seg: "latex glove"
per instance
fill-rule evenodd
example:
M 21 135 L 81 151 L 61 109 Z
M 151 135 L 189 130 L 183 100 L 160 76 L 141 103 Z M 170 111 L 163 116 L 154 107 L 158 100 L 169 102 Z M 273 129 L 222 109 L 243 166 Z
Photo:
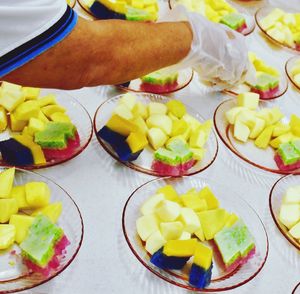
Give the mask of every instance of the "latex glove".
M 219 85 L 224 88 L 236 85 L 245 81 L 244 79 L 251 80 L 252 73 L 248 71 L 250 67 L 250 63 L 248 57 L 248 50 L 244 36 L 223 25 L 214 23 L 197 13 L 189 12 L 183 6 L 179 5 L 167 12 L 159 21 L 189 21 L 193 32 L 193 40 L 190 52 L 182 61 L 177 64 L 167 68 L 168 71 L 175 71 L 186 68 L 193 67 L 203 81 Z

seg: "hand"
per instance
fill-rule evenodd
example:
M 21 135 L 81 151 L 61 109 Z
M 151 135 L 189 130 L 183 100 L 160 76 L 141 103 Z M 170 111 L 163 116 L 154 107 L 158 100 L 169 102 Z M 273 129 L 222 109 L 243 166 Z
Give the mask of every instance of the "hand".
M 193 40 L 190 52 L 179 64 L 170 67 L 170 70 L 176 70 L 191 67 L 197 71 L 201 79 L 206 82 L 210 82 L 224 87 L 231 86 L 244 82 L 247 75 L 249 76 L 250 63 L 248 59 L 248 50 L 244 36 L 223 25 L 211 22 L 199 14 L 187 11 L 183 6 L 179 5 L 169 12 L 163 17 L 163 21 L 189 21 L 193 34 Z M 252 79 L 247 76 L 247 80 Z

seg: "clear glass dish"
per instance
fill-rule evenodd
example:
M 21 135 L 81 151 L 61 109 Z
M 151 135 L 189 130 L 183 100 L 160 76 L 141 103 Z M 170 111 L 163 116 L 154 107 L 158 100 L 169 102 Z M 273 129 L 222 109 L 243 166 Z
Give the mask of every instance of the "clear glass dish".
M 270 6 L 266 6 L 257 10 L 257 11 L 255 14 L 255 19 L 257 24 L 264 36 L 265 36 L 269 39 L 274 43 L 281 46 L 289 49 L 294 51 L 295 52 L 299 52 L 300 54 L 300 51 L 295 48 L 297 47 L 292 47 L 282 43 L 278 41 L 269 35 L 262 27 L 261 22 L 275 7 Z M 288 12 L 295 13 L 295 11 L 286 11 Z
M 233 107 L 237 106 L 236 99 L 230 99 L 221 103 L 216 109 L 214 115 L 214 123 L 217 133 L 220 138 L 230 151 L 231 151 L 240 158 L 250 164 L 256 167 L 266 171 L 278 174 L 300 174 L 300 169 L 292 171 L 287 171 L 279 170 L 275 162 L 274 157 L 275 154 L 273 148 L 269 147 L 266 149 L 260 149 L 255 146 L 252 140 L 247 141 L 249 142 L 244 143 L 237 141 L 233 136 L 232 128 L 225 118 L 225 113 Z M 272 101 L 260 101 L 259 108 L 273 107 L 277 105 Z M 280 106 L 280 108 L 286 116 L 282 121 L 288 122 L 290 113 L 286 113 L 284 108 Z
M 262 269 L 266 261 L 268 254 L 269 246 L 267 234 L 263 224 L 256 212 L 242 198 L 235 194 L 230 187 L 225 187 L 211 180 L 198 176 L 193 177 L 172 178 L 156 179 L 144 184 L 135 190 L 128 199 L 123 210 L 122 221 L 123 233 L 130 249 L 141 264 L 158 277 L 176 286 L 189 290 L 197 292 L 216 292 L 228 290 L 236 288 L 245 284 L 254 278 Z M 219 265 L 215 253 L 214 256 L 214 263 L 212 275 L 212 282 L 206 289 L 200 290 L 189 285 L 188 280 L 188 273 L 181 271 L 165 271 L 158 268 L 150 262 L 150 258 L 136 232 L 136 221 L 140 214 L 140 208 L 146 199 L 155 193 L 156 189 L 170 183 L 179 193 L 183 193 L 192 188 L 200 189 L 207 185 L 209 185 L 219 199 L 222 207 L 232 212 L 236 212 L 248 227 L 255 239 L 256 249 L 255 255 L 245 264 L 239 267 L 232 272 L 227 272 Z M 166 290 L 168 286 L 166 282 L 165 286 Z M 156 292 L 159 293 L 159 288 Z
M 151 169 L 152 162 L 154 158 L 153 153 L 153 149 L 149 147 L 145 148 L 144 150 L 138 158 L 138 159 L 132 162 L 122 162 L 113 150 L 110 145 L 105 142 L 99 137 L 97 135 L 97 138 L 100 144 L 108 154 L 112 156 L 114 159 L 132 169 L 143 173 L 155 176 L 162 176 L 157 172 Z M 206 153 L 202 161 L 199 161 L 190 169 L 183 175 L 191 175 L 196 174 L 203 171 L 209 167 L 214 161 L 217 155 L 218 151 L 218 144 L 216 136 L 213 129 L 207 142 L 204 147 L 206 149 Z M 118 95 L 107 100 L 99 106 L 95 113 L 94 120 L 94 130 L 96 134 L 106 123 L 109 119 L 114 109 L 118 103 L 122 95 Z M 153 94 L 141 93 L 136 94 L 137 100 L 147 104 L 150 102 L 155 102 L 166 103 L 171 99 L 166 97 Z M 205 121 L 199 114 L 189 107 L 187 107 L 187 112 L 191 115 L 196 118 L 201 122 Z
M 14 185 L 22 185 L 31 181 L 43 181 L 48 185 L 51 191 L 51 202 L 59 201 L 62 202 L 63 208 L 62 213 L 59 219 L 58 224 L 63 230 L 70 242 L 70 244 L 66 249 L 65 257 L 61 261 L 59 267 L 47 277 L 45 277 L 37 273 L 30 273 L 22 262 L 22 258 L 20 256 L 20 248 L 16 245 L 15 245 L 7 250 L 2 250 L 0 254 L 0 293 L 10 293 L 30 289 L 49 281 L 54 278 L 68 267 L 72 262 L 76 256 L 82 244 L 84 230 L 82 216 L 75 202 L 65 190 L 53 181 L 36 173 L 19 169 L 16 169 L 15 180 Z M 0 168 L 1 172 L 6 168 Z M 14 254 L 11 253 L 15 250 Z
M 55 90 L 51 90 L 45 89 L 41 91 L 41 96 L 47 95 L 51 93 L 56 96 L 57 103 L 64 107 L 66 109 L 66 113 L 70 118 L 73 124 L 76 126 L 78 134 L 80 138 L 80 145 L 77 147 L 67 156 L 63 158 L 49 161 L 44 164 L 37 164 L 22 166 L 18 167 L 29 170 L 45 168 L 57 165 L 72 159 L 81 153 L 87 147 L 91 140 L 93 132 L 92 122 L 91 118 L 89 114 L 82 104 L 81 104 L 74 98 L 63 91 Z M 10 166 L 10 165 L 0 157 L 0 166 Z M 8 139 L 6 133 L 1 134 L 0 132 L 0 141 Z
M 250 34 L 254 31 L 255 27 L 255 22 L 253 16 L 246 14 L 242 12 L 238 12 L 245 18 L 246 22 L 247 28 L 242 31 L 242 33 L 245 37 L 246 36 Z M 176 6 L 176 0 L 168 0 L 170 10 L 171 9 Z
M 300 243 L 295 240 L 288 232 L 288 229 L 279 221 L 279 217 L 280 209 L 282 202 L 282 200 L 288 188 L 293 186 L 300 185 L 300 175 L 289 175 L 281 178 L 274 184 L 270 192 L 269 199 L 269 206 L 272 217 L 277 227 L 284 237 L 298 250 L 300 250 Z
M 285 66 L 286 73 L 289 79 L 294 86 L 300 91 L 300 85 L 297 85 L 293 78 L 292 74 L 291 73 L 292 70 L 296 62 L 296 61 L 300 60 L 300 57 L 299 56 L 295 56 L 291 58 L 287 61 L 287 62 Z
M 157 94 L 168 94 L 176 92 L 184 88 L 189 85 L 193 78 L 193 70 L 191 69 L 184 69 L 186 70 L 179 71 L 178 81 L 178 85 L 175 89 L 157 92 L 152 92 L 150 93 Z M 121 85 L 117 86 L 124 90 L 140 93 L 145 92 L 141 90 L 142 80 L 140 79 L 136 79 L 131 81 L 128 87 L 126 87 Z
M 299 282 L 293 290 L 292 294 L 300 294 L 300 284 Z

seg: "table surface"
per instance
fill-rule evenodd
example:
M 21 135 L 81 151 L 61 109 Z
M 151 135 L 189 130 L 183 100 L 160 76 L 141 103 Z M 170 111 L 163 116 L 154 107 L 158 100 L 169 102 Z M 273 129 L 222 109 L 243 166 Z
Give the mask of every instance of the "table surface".
M 48 283 L 21 293 L 58 293 L 62 294 L 71 293 L 156 293 L 164 294 L 173 293 L 184 293 L 185 291 L 161 280 L 145 269 L 132 254 L 123 236 L 121 225 L 121 216 L 123 207 L 127 199 L 133 190 L 153 177 L 136 172 L 116 162 L 103 150 L 94 135 L 92 141 L 84 152 L 74 159 L 62 165 L 38 171 L 37 172 L 50 178 L 65 188 L 75 200 L 81 211 L 85 227 L 83 244 L 73 263 L 62 273 Z M 257 277 L 245 285 L 226 293 L 291 293 L 293 289 L 300 279 L 300 266 L 298 252 L 291 246 L 279 232 L 270 215 L 268 204 L 268 196 L 272 185 L 280 176 L 268 173 L 255 168 L 245 163 L 227 149 L 219 139 L 219 153 L 216 160 L 210 168 L 196 176 L 201 177 L 212 178 L 222 184 L 228 185 L 250 204 L 260 216 L 265 225 L 268 234 L 270 246 L 268 259 L 264 267 Z M 192 82 L 187 88 L 171 96 L 181 100 L 193 107 L 206 119 L 212 118 L 215 109 L 220 102 L 226 99 L 226 95 L 218 93 L 203 95 L 196 76 Z M 294 53 L 273 45 L 263 37 L 257 27 L 255 32 L 247 37 L 250 50 L 255 52 L 266 61 L 283 70 L 285 63 Z M 68 92 L 76 98 L 86 107 L 92 118 L 98 105 L 108 98 L 119 93 L 114 87 L 81 88 L 80 90 Z M 300 115 L 300 94 L 290 83 L 288 92 L 281 98 L 276 100 L 279 106 L 286 103 L 295 105 L 295 111 Z M 78 5 L 74 8 L 83 16 L 83 13 Z M 273 5 L 280 1 L 284 4 L 283 0 L 272 0 Z M 247 7 L 248 12 L 253 13 L 253 7 Z M 286 1 L 290 5 L 295 5 L 290 1 Z M 295 4 L 299 4 L 299 0 L 295 0 Z

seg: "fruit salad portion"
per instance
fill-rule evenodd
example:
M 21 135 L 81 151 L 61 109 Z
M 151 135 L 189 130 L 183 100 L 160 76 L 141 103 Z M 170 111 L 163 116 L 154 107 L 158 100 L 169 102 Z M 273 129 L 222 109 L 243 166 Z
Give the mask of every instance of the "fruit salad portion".
M 298 59 L 297 59 L 294 65 L 291 70 L 291 76 L 295 84 L 300 88 L 300 58 Z
M 0 130 L 3 136 L 0 142 L 0 150 L 3 161 L 8 164 L 17 166 L 38 165 L 42 165 L 53 160 L 62 160 L 68 158 L 75 153 L 80 144 L 80 139 L 76 128 L 72 123 L 70 118 L 66 113 L 66 109 L 57 103 L 55 95 L 40 96 L 40 89 L 36 88 L 23 87 L 3 81 L 0 90 Z
M 141 240 L 145 249 L 151 257 L 150 262 L 156 266 L 164 270 L 182 270 L 181 277 L 188 273 L 190 285 L 201 289 L 206 288 L 210 284 L 212 276 L 213 260 L 213 256 L 222 256 L 220 261 L 224 271 L 230 273 L 245 262 L 255 254 L 255 243 L 253 238 L 247 227 L 235 213 L 231 213 L 220 207 L 219 201 L 208 186 L 198 191 L 194 187 L 180 196 L 172 185 L 167 185 L 158 189 L 155 194 L 147 199 L 140 208 L 141 215 L 136 222 L 137 233 Z
M 82 4 L 89 9 L 89 10 L 96 18 L 103 19 L 124 19 L 132 21 L 156 21 L 158 17 L 159 6 L 157 0 L 81 0 Z
M 300 185 L 296 186 L 294 186 L 287 189 L 286 194 L 284 195 L 280 209 L 279 217 L 279 221 L 287 228 L 288 232 L 289 235 L 296 240 L 296 242 L 300 243 Z
M 288 13 L 278 8 L 273 9 L 268 15 L 261 20 L 260 24 L 262 28 L 267 34 L 280 43 L 300 51 L 300 13 Z
M 205 154 L 204 146 L 209 137 L 212 125 L 210 120 L 201 124 L 197 119 L 187 113 L 185 105 L 181 102 L 177 100 L 171 100 L 165 104 L 157 102 L 151 102 L 145 105 L 142 101 L 137 101 L 137 97 L 133 94 L 127 93 L 120 99 L 118 104 L 115 108 L 111 117 L 103 127 L 97 133 L 98 137 L 108 143 L 118 156 L 120 160 L 127 162 L 137 160 L 143 151 L 150 152 L 154 155 L 154 160 L 152 164 L 152 169 L 161 175 L 179 176 L 185 173 L 198 161 L 202 160 Z
M 259 102 L 259 94 L 249 92 L 238 95 L 237 102 L 237 106 L 227 111 L 225 115 L 228 122 L 232 127 L 234 138 L 241 142 L 246 142 L 250 139 L 254 141 L 255 146 L 261 149 L 267 149 L 269 146 L 273 148 L 275 152 L 275 156 L 274 158 L 279 169 L 285 171 L 290 171 L 300 168 L 300 118 L 296 114 L 291 115 L 289 123 L 285 123 L 281 120 L 285 117 L 278 107 L 271 108 L 262 108 L 257 110 Z
M 51 192 L 47 184 L 43 182 L 29 182 L 21 186 L 13 186 L 14 181 L 15 169 L 11 168 L 0 173 L 0 250 L 8 250 L 13 244 L 17 244 L 20 248 L 23 262 L 30 271 L 40 273 L 45 276 L 48 276 L 59 267 L 61 258 L 63 257 L 66 248 L 70 243 L 65 235 L 63 230 L 59 227 L 56 224 L 62 211 L 62 202 L 50 202 L 51 196 Z
M 253 65 L 256 71 L 256 84 L 252 85 L 247 83 L 250 87 L 250 91 L 259 94 L 261 98 L 265 99 L 274 97 L 279 91 L 280 75 L 279 71 L 275 68 L 266 64 L 263 60 L 257 57 L 255 53 L 249 51 L 249 60 Z
M 191 11 L 197 12 L 201 14 L 211 21 L 224 24 L 232 29 L 242 33 L 247 27 L 246 21 L 243 15 L 237 12 L 237 10 L 224 0 L 176 0 L 176 4 L 181 4 L 188 8 Z

